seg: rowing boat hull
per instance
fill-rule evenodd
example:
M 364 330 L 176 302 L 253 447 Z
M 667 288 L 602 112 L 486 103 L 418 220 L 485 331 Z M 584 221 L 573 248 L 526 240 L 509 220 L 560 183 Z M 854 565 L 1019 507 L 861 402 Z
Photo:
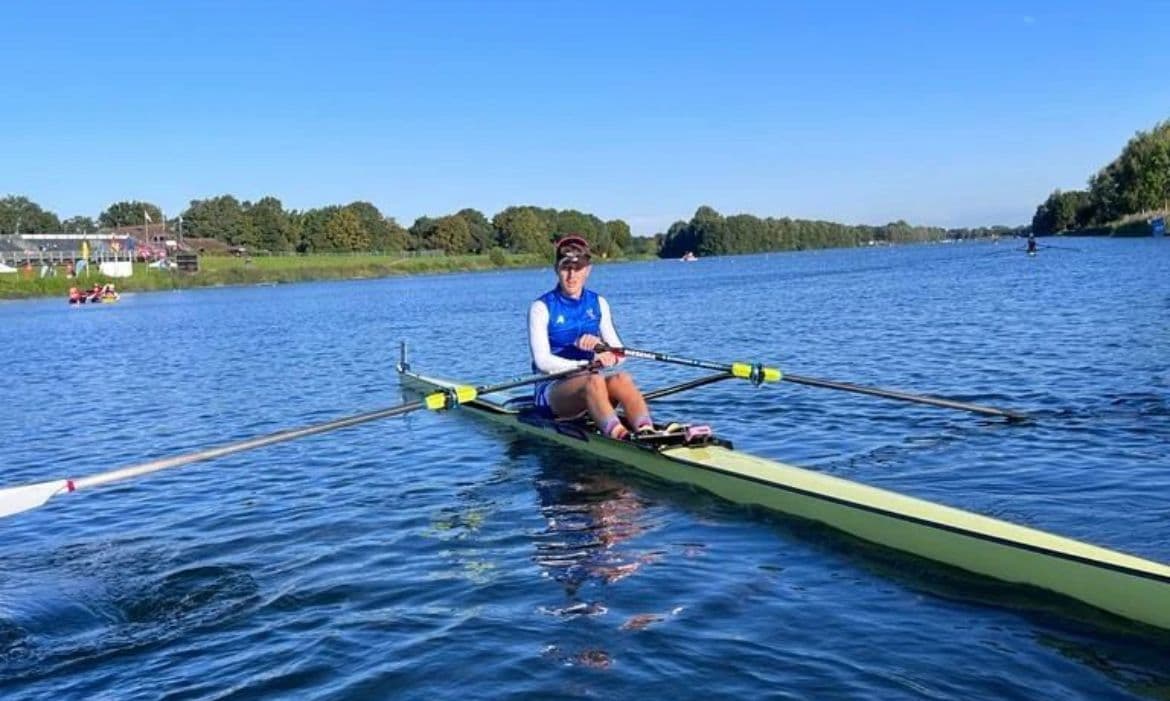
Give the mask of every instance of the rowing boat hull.
M 1034 529 L 739 452 L 721 445 L 681 446 L 652 449 L 631 442 L 610 440 L 577 424 L 545 420 L 486 397 L 464 405 L 472 413 L 517 430 L 634 467 L 664 481 L 691 485 L 738 504 L 754 505 L 817 522 L 869 542 L 1013 584 L 1028 585 L 1055 592 L 1128 619 L 1163 629 L 1170 629 L 1170 566 Z M 455 383 L 406 371 L 401 372 L 402 384 L 424 391 L 452 387 Z

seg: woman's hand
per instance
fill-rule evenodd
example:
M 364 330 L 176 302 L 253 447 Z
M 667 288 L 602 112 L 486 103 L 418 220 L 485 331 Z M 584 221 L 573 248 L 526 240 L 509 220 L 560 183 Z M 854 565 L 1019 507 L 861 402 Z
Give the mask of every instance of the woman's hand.
M 575 345 L 578 348 L 585 351 L 593 351 L 596 346 L 602 342 L 600 338 L 596 336 L 588 334 L 584 334 L 576 340 Z
M 617 356 L 613 352 L 604 352 L 595 354 L 595 361 L 600 363 L 602 367 L 609 368 L 607 367 L 612 367 L 617 364 L 618 360 Z

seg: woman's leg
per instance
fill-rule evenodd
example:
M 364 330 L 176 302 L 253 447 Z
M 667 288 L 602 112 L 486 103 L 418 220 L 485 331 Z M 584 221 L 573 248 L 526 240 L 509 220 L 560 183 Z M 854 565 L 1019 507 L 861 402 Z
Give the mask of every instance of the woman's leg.
M 570 417 L 586 410 L 602 432 L 618 439 L 624 436 L 625 430 L 617 416 L 608 391 L 606 377 L 596 372 L 560 380 L 550 388 L 548 394 L 549 407 L 556 417 Z
M 625 372 L 618 372 L 606 378 L 607 395 L 610 401 L 619 404 L 623 407 L 627 423 L 635 430 L 648 426 L 652 428 L 653 426 L 648 407 L 640 391 L 629 374 Z

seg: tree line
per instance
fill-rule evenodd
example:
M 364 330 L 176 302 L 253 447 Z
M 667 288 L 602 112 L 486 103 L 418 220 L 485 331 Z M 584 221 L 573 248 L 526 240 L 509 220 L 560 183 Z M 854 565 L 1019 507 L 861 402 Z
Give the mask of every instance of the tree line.
M 902 220 L 878 226 L 841 224 L 836 222 L 783 218 L 761 218 L 747 214 L 738 214 L 726 217 L 708 206 L 701 206 L 689 222 L 676 221 L 660 239 L 659 252 L 662 257 L 680 257 L 689 251 L 701 256 L 713 255 L 888 244 L 917 243 L 947 239 L 965 239 L 1026 234 L 1026 227 L 995 226 L 991 227 L 948 229 L 937 227 L 913 226 Z
M 193 201 L 180 215 L 165 221 L 172 234 L 181 230 L 185 237 L 212 239 L 231 246 L 272 253 L 395 252 L 438 249 L 448 254 L 485 254 L 497 249 L 510 252 L 547 254 L 552 240 L 569 233 L 585 236 L 599 255 L 610 259 L 637 254 L 679 257 L 689 251 L 701 256 L 896 243 L 1019 234 L 1025 227 L 989 227 L 965 229 L 913 226 L 903 221 L 873 226 L 738 214 L 725 217 L 709 206 L 700 206 L 689 221 L 676 221 L 667 232 L 648 237 L 633 236 L 628 224 L 621 219 L 605 220 L 587 212 L 512 205 L 489 218 L 471 207 L 443 217 L 420 217 L 407 229 L 366 201 L 299 211 L 285 209 L 280 199 L 269 196 L 253 202 L 226 195 Z M 0 197 L 0 233 L 87 232 L 164 223 L 163 213 L 155 203 L 120 200 L 94 218 L 79 216 L 63 220 L 23 196 Z
M 1055 191 L 1038 207 L 1032 221 L 1032 228 L 1038 234 L 1049 234 L 1064 231 L 1107 226 L 1128 216 L 1159 210 L 1170 210 L 1170 121 L 1158 123 L 1150 132 L 1139 131 L 1126 145 L 1120 155 L 1090 178 L 1087 190 Z
M 448 216 L 419 218 L 407 229 L 366 201 L 299 211 L 285 209 L 279 198 L 266 197 L 254 202 L 239 200 L 230 194 L 193 201 L 180 215 L 166 220 L 167 230 L 193 238 L 206 238 L 256 251 L 276 253 L 397 252 L 412 250 L 440 250 L 449 254 L 484 254 L 495 248 L 520 253 L 548 253 L 550 242 L 569 232 L 585 236 L 600 255 L 609 257 L 656 252 L 653 237 L 634 237 L 627 223 L 619 219 L 606 221 L 594 215 L 578 211 L 524 206 L 510 206 L 489 219 L 476 209 L 466 208 Z M 79 216 L 63 220 L 22 195 L 0 198 L 0 233 L 90 232 L 163 223 L 163 213 L 156 204 L 139 201 L 116 201 L 95 219 Z

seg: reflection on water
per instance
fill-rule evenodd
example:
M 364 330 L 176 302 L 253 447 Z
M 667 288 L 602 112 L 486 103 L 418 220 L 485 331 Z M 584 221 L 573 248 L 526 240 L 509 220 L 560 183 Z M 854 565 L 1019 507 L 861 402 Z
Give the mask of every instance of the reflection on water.
M 646 504 L 638 494 L 625 483 L 604 471 L 596 469 L 596 462 L 563 450 L 557 451 L 527 439 L 511 441 L 510 451 L 512 455 L 530 454 L 538 458 L 541 471 L 535 482 L 547 528 L 535 539 L 536 553 L 533 559 L 546 570 L 551 578 L 565 586 L 566 593 L 575 603 L 565 608 L 565 613 L 596 613 L 599 605 L 590 604 L 583 607 L 577 599 L 583 588 L 593 590 L 619 581 L 634 574 L 644 565 L 660 557 L 661 552 L 639 551 L 633 542 L 649 528 L 646 516 Z

